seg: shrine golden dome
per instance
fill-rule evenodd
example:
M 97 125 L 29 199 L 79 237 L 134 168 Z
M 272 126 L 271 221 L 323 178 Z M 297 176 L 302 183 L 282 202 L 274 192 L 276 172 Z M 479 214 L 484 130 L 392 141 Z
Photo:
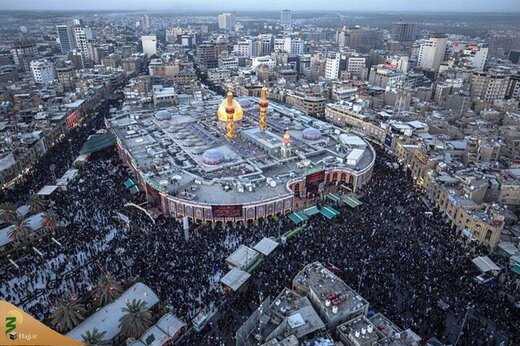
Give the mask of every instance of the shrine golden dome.
M 226 98 L 222 102 L 219 107 L 217 113 L 218 120 L 223 122 L 227 122 L 228 116 L 227 110 L 230 104 L 233 110 L 232 117 L 233 121 L 241 121 L 243 118 L 243 111 L 242 107 L 237 100 L 233 98 L 233 95 L 231 91 L 229 91 Z

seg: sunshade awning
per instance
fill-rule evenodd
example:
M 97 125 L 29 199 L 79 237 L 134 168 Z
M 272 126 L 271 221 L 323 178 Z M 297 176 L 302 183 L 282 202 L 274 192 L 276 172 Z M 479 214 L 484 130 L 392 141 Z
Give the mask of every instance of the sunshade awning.
M 356 198 L 351 196 L 347 196 L 349 197 L 345 197 L 343 200 L 346 204 L 353 208 L 355 208 L 363 203 Z
M 304 213 L 300 212 L 294 212 L 290 214 L 289 217 L 295 224 L 299 224 L 309 219 L 308 218 Z
M 485 273 L 489 271 L 500 271 L 500 269 L 489 257 L 485 256 L 475 258 L 471 261 L 484 273 Z
M 137 185 L 135 185 L 131 187 L 130 186 L 129 190 L 131 194 L 137 194 L 139 191 L 140 193 L 140 191 Z
M 338 211 L 333 208 L 329 206 L 324 206 L 320 211 L 320 213 L 329 219 L 333 219 L 334 218 L 340 214 Z
M 339 202 L 341 200 L 340 197 L 332 193 L 328 193 L 327 195 L 327 199 L 328 198 L 333 201 L 335 202 Z
M 135 185 L 137 184 L 131 179 L 127 179 L 124 183 L 124 185 L 126 188 L 130 188 Z
M 318 208 L 315 205 L 304 210 L 303 213 L 307 215 L 307 216 L 311 216 L 319 213 L 320 212 Z

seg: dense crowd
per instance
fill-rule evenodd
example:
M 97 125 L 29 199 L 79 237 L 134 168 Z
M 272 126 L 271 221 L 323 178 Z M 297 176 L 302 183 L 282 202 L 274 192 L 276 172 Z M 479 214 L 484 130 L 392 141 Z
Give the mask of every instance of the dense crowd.
M 329 262 L 338 268 L 341 278 L 370 302 L 372 309 L 382 312 L 402 328 L 411 328 L 424 337 L 436 336 L 442 340 L 454 342 L 466 312 L 467 321 L 461 341 L 465 344 L 494 344 L 500 333 L 510 338 L 511 345 L 520 341 L 520 317 L 507 297 L 514 289 L 504 277 L 492 286 L 476 284 L 471 259 L 488 252 L 485 248 L 465 243 L 436 210 L 431 218 L 426 213 L 429 209 L 405 172 L 387 164 L 391 159 L 381 151 L 377 157 L 373 179 L 361 192 L 363 205 L 355 209 L 345 206 L 335 206 L 342 213 L 336 219 L 328 220 L 319 215 L 311 217 L 305 230 L 286 244 L 253 275 L 249 291 L 231 297 L 223 296 L 217 281 L 228 270 L 223 260 L 241 244 L 252 246 L 264 236 L 276 236 L 294 226 L 288 218 L 245 225 L 191 226 L 187 242 L 180 223 L 170 218 L 159 217 L 154 224 L 143 212 L 129 210 L 123 206 L 128 201 L 141 197 L 132 196 L 122 184 L 130 176 L 113 149 L 93 155 L 82 171 L 78 181 L 69 184 L 67 191 L 57 192 L 52 198 L 60 224 L 56 236 L 61 244 L 45 242 L 39 245 L 43 255 L 31 254 L 16 260 L 21 269 L 10 267 L 6 270 L 7 279 L 0 282 L 0 295 L 44 321 L 48 318 L 58 297 L 67 292 L 79 297 L 88 295 L 100 274 L 109 272 L 124 284 L 139 280 L 151 287 L 163 302 L 171 305 L 175 314 L 187 322 L 204 309 L 213 308 L 219 311 L 207 329 L 199 334 L 192 333 L 183 342 L 187 344 L 230 344 L 236 330 L 258 305 L 259 295 L 274 297 L 285 286 L 291 287 L 291 280 L 305 264 L 316 261 Z M 115 219 L 116 211 L 128 215 L 131 221 L 128 225 Z M 85 136 L 100 125 L 84 126 Z M 439 299 L 450 306 L 446 309 L 439 308 Z M 58 155 L 56 160 L 71 161 Z M 30 181 L 25 189 L 32 190 Z

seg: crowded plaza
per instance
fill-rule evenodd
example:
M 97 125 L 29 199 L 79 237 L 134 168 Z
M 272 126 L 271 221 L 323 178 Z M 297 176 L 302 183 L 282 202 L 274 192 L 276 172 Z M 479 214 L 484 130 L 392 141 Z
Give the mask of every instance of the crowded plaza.
M 277 255 L 264 262 L 254 273 L 248 290 L 231 295 L 222 293 L 218 282 L 227 270 L 225 260 L 239 245 L 252 246 L 264 237 L 276 237 L 295 226 L 286 215 L 246 223 L 190 224 L 187 238 L 181 222 L 171 217 L 153 216 L 130 206 L 145 203 L 143 192 L 132 194 L 123 185 L 132 174 L 112 147 L 91 154 L 75 180 L 69 183 L 66 190 L 53 192 L 46 202 L 56 218 L 56 228 L 20 252 L 10 251 L 9 261 L 2 261 L 0 291 L 2 297 L 53 328 L 52 317 L 64 295 L 83 302 L 87 310 L 93 311 L 92 296 L 100 277 L 109 276 L 125 288 L 138 281 L 146 284 L 158 295 L 162 306 L 189 324 L 202 311 L 217 311 L 203 331 L 188 330 L 177 343 L 188 345 L 235 345 L 235 332 L 258 305 L 260 296 L 276 296 L 306 264 L 317 261 L 328 263 L 336 269 L 337 275 L 369 301 L 374 312 L 381 312 L 403 327 L 412 329 L 425 340 L 433 336 L 448 344 L 493 345 L 504 339 L 514 346 L 520 339 L 520 321 L 518 312 L 506 297 L 515 291 L 507 277 L 501 277 L 491 286 L 476 284 L 471 261 L 475 256 L 489 255 L 489 249 L 465 242 L 434 208 L 428 206 L 406 171 L 394 166 L 392 156 L 377 147 L 372 179 L 356 194 L 364 203 L 355 209 L 345 205 L 334 205 L 340 214 L 334 219 L 325 218 L 319 214 L 310 217 L 303 232 L 282 246 Z M 86 138 L 103 127 L 103 116 L 107 115 L 109 104 L 104 104 L 97 115 L 77 128 L 52 149 L 24 180 L 3 193 L 2 199 L 20 207 L 37 191 L 52 180 L 50 164 L 55 164 L 56 176 L 69 168 Z M 31 245 L 39 251 L 30 251 Z

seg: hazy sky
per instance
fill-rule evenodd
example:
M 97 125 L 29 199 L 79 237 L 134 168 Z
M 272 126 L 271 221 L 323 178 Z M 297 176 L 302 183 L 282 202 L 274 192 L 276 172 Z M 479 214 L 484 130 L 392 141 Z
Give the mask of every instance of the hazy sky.
M 0 0 L 0 9 L 49 10 L 77 10 L 96 9 L 110 10 L 114 9 L 127 10 L 198 10 L 204 11 L 227 10 L 279 10 L 285 8 L 296 10 L 340 10 L 363 11 L 438 11 L 447 12 L 451 11 L 478 12 L 520 12 L 520 0 L 275 0 L 174 0 Z

